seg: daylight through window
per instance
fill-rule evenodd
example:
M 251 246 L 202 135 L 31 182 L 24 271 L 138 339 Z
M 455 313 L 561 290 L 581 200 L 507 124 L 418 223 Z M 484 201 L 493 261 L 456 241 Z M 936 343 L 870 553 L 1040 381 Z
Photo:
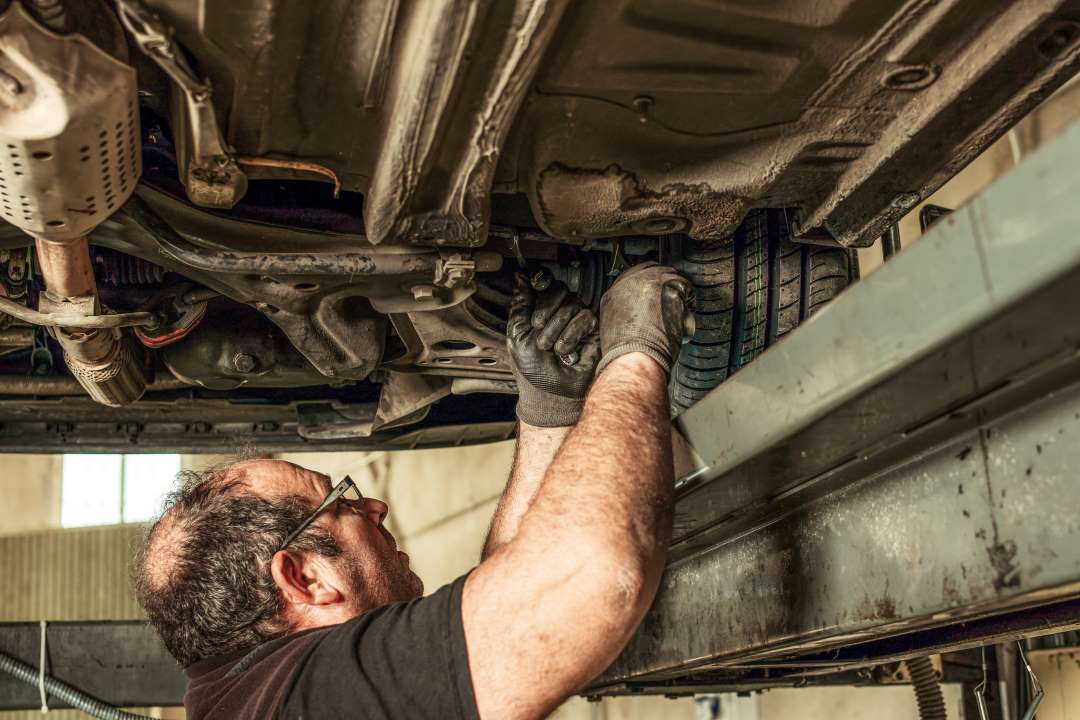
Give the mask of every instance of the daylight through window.
M 171 488 L 180 469 L 180 456 L 176 454 L 103 455 L 83 454 L 65 454 L 63 460 L 61 506 L 61 526 L 75 527 L 145 521 L 156 514 L 165 495 Z

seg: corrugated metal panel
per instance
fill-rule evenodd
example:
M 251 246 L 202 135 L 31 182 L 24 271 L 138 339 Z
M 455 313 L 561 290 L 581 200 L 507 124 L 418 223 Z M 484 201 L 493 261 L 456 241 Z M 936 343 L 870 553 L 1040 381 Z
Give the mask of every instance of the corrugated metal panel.
M 0 573 L 7 581 L 0 584 L 0 621 L 135 619 L 144 617 L 133 596 L 128 575 L 133 550 L 142 530 L 136 525 L 111 526 L 47 531 L 15 536 L 0 537 Z
M 134 598 L 129 579 L 129 569 L 133 551 L 142 531 L 138 525 L 111 526 L 47 531 L 0 537 L 0 607 L 0 621 L 141 619 L 144 615 Z M 30 720 L 43 717 L 39 710 L 1 713 L 2 720 Z M 47 717 L 57 720 L 81 720 L 87 716 L 79 712 L 64 710 L 49 713 Z

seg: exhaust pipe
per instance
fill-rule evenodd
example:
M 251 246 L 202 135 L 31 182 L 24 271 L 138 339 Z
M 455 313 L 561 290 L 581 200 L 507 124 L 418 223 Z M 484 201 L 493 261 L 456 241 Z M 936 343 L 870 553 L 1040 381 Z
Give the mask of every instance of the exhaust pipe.
M 110 406 L 120 406 L 133 402 L 141 397 L 146 388 L 145 351 L 119 328 L 105 329 L 58 328 L 50 328 L 50 332 L 63 349 L 65 362 L 71 373 L 95 401 Z M 69 240 L 54 240 L 42 237 L 35 238 L 38 262 L 47 289 L 39 295 L 39 311 L 89 316 L 101 314 L 86 236 Z
M 34 238 L 37 258 L 46 288 L 39 296 L 39 310 L 71 316 L 94 316 L 101 312 L 86 236 L 130 197 L 141 171 L 135 70 L 107 53 L 79 34 L 58 35 L 37 23 L 19 3 L 12 3 L 0 16 L 0 188 L 0 216 Z M 94 401 L 117 407 L 137 400 L 146 389 L 144 350 L 118 328 L 58 328 L 49 329 L 63 350 L 68 368 Z M 113 34 L 123 34 L 114 18 Z

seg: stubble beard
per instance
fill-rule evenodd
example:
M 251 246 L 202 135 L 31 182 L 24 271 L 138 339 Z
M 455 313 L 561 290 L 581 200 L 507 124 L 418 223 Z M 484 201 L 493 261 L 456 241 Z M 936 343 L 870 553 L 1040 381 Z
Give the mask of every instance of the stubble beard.
M 343 558 L 347 565 L 347 574 L 354 601 L 354 610 L 357 614 L 392 603 L 410 600 L 421 596 L 423 592 L 423 584 L 419 577 L 405 566 L 398 556 L 396 551 L 389 548 L 353 557 Z

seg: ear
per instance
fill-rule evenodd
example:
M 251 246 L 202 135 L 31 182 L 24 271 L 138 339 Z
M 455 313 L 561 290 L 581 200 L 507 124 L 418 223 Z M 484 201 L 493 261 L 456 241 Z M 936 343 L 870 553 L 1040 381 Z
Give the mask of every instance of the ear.
M 325 563 L 320 561 L 306 562 L 304 555 L 286 550 L 280 550 L 273 556 L 270 569 L 274 582 L 283 595 L 287 603 L 294 606 L 313 605 L 329 605 L 342 602 L 345 598 L 334 583 Z

